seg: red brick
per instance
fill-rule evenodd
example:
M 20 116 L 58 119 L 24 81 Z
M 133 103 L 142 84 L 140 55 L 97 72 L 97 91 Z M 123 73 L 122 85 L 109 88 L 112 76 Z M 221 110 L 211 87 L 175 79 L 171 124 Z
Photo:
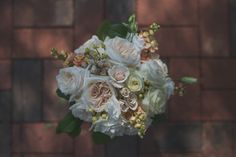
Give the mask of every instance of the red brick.
M 0 90 L 4 90 L 12 88 L 11 87 L 11 61 L 7 61 L 9 60 L 5 61 L 0 61 Z
M 162 27 L 158 33 L 157 32 L 157 37 L 156 37 L 159 43 L 159 49 L 158 53 L 163 56 L 171 57 L 176 56 L 198 56 L 199 50 L 198 44 L 199 46 L 198 37 L 198 32 L 196 28 L 188 27 L 166 27 L 168 28 Z
M 56 80 L 56 76 L 59 72 L 59 69 L 63 67 L 63 63 L 61 61 L 57 61 L 47 60 L 44 63 L 44 80 L 43 87 L 44 85 L 43 94 L 43 115 L 44 115 L 43 119 L 47 121 L 57 121 L 63 118 L 68 111 L 69 110 L 67 104 L 67 102 L 57 96 L 56 91 L 57 87 Z
M 138 21 L 143 25 L 148 25 L 152 23 L 152 22 L 156 22 L 165 25 L 185 25 L 196 24 L 198 21 L 198 9 L 197 0 L 187 0 L 189 1 L 181 0 L 148 0 L 144 1 L 142 0 L 138 0 L 137 3 L 137 11 Z
M 236 60 L 234 59 L 206 59 L 202 60 L 201 68 L 202 70 L 202 83 L 204 88 L 236 88 L 236 74 L 233 70 L 236 66 Z
M 103 20 L 104 12 L 103 6 L 104 8 L 104 1 L 102 0 L 91 1 L 87 0 L 76 0 L 76 8 L 75 15 L 76 13 L 75 22 L 76 26 L 75 27 L 75 40 L 76 40 L 75 44 L 75 48 L 77 48 L 79 46 L 94 34 L 96 34 L 96 32 L 100 24 L 102 24 Z
M 185 87 L 185 91 L 186 91 L 183 97 L 181 97 L 177 95 L 173 96 L 168 107 L 168 111 L 170 120 L 173 121 L 179 121 L 177 120 L 183 121 L 200 120 L 201 118 L 201 106 L 200 101 L 201 103 L 200 94 L 200 89 L 199 85 L 200 83 L 193 85 L 188 85 Z M 170 76 L 174 79 L 178 79 L 184 76 L 189 76 L 196 77 L 199 81 L 200 75 L 200 71 L 199 69 L 200 65 L 200 61 L 197 59 L 170 59 Z
M 68 135 L 62 134 L 64 135 L 57 135 L 55 132 L 55 128 L 56 124 L 50 124 L 53 126 L 49 127 L 47 126 L 43 123 L 28 123 L 26 124 L 15 124 L 13 127 L 13 152 L 17 152 L 18 153 L 22 152 L 25 153 L 73 153 L 73 149 L 74 147 L 72 137 L 71 139 Z
M 215 0 L 200 0 L 200 23 L 199 21 L 200 27 L 200 33 L 202 49 L 202 55 L 205 56 L 228 56 L 230 51 L 229 46 L 229 12 L 228 8 L 229 4 L 228 0 L 222 0 L 215 2 Z
M 73 155 L 61 154 L 51 154 L 50 152 L 50 155 L 43 153 L 39 153 L 41 154 L 37 153 L 33 154 L 35 153 L 25 153 L 27 154 L 23 153 L 25 154 L 21 153 L 15 153 L 11 156 L 14 157 L 75 157 Z
M 236 155 L 236 133 L 235 135 L 236 131 L 236 123 L 233 123 L 233 156 L 235 157 Z
M 229 157 L 233 157 L 232 152 L 232 141 L 233 143 L 232 134 L 232 127 L 230 123 L 206 123 L 204 124 L 203 135 L 203 142 L 202 151 L 203 157 L 224 157 L 222 156 Z
M 236 91 L 226 91 L 222 90 L 224 91 L 203 91 L 202 94 L 202 111 L 203 113 L 202 118 L 206 120 L 235 120 L 236 118 L 236 108 L 235 104 L 236 100 Z
M 176 153 L 156 153 L 152 154 L 142 154 L 138 156 L 143 157 L 201 157 L 203 156 L 199 153 L 182 153 L 184 154 Z
M 75 156 L 78 157 L 103 157 L 105 152 L 104 152 L 105 150 L 104 145 L 98 145 L 94 144 L 92 139 L 91 136 L 91 132 L 89 130 L 89 124 L 85 123 L 84 125 L 83 123 L 82 130 L 80 136 L 76 139 L 75 146 Z
M 20 1 L 15 1 L 14 6 L 14 25 L 17 26 L 68 26 L 72 25 L 73 21 L 73 17 L 74 7 L 73 0 L 56 0 L 58 1 L 52 0 L 43 0 L 39 1 L 31 0 L 22 0 Z
M 72 50 L 73 44 L 73 31 L 70 29 L 16 29 L 14 32 L 14 36 L 13 57 L 16 58 L 47 58 L 51 57 L 50 54 L 50 50 L 53 46 L 54 47 L 60 50 L 62 49 L 67 50 Z
M 11 56 L 11 44 L 12 26 L 12 15 L 11 0 L 1 0 L 0 3 L 0 18 L 2 22 L 1 21 L 0 28 L 0 59 L 9 59 Z
M 146 153 L 155 154 L 153 153 L 164 152 L 166 153 L 171 152 L 178 152 L 182 153 L 193 152 L 200 152 L 201 148 L 201 139 L 202 127 L 201 123 L 160 123 L 156 125 L 153 124 L 151 128 L 149 128 L 144 138 L 145 139 L 140 140 L 139 145 L 139 152 L 144 154 Z

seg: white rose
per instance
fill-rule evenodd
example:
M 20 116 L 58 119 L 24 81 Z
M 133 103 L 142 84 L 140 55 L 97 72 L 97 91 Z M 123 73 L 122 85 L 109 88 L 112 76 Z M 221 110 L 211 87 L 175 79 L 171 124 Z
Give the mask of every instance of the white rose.
M 152 116 L 156 114 L 163 113 L 165 110 L 165 105 L 167 100 L 167 96 L 164 91 L 163 91 L 160 89 L 153 89 L 155 88 L 151 89 L 146 93 L 144 98 L 142 102 L 142 106 L 144 110 L 148 113 L 149 116 Z
M 162 86 L 166 81 L 166 77 L 168 76 L 168 72 L 166 64 L 164 63 L 159 59 L 154 59 L 156 60 L 149 60 L 140 65 L 140 71 L 146 80 L 150 81 L 154 86 Z
M 127 37 L 128 39 L 129 40 L 133 43 L 136 49 L 141 52 L 144 48 L 145 40 L 144 42 L 143 38 L 139 37 L 137 33 L 128 33 Z
M 85 52 L 86 48 L 88 48 L 92 50 L 94 50 L 94 46 L 98 46 L 99 47 L 98 50 L 100 53 L 105 53 L 103 48 L 101 48 L 101 44 L 104 43 L 100 40 L 99 39 L 96 35 L 93 35 L 92 38 L 87 41 L 81 46 L 77 49 L 75 51 L 76 54 L 80 54 Z
M 76 95 L 80 92 L 84 85 L 85 76 L 86 77 L 90 76 L 89 75 L 89 71 L 85 69 L 78 67 L 70 67 L 66 68 L 60 69 L 59 73 L 56 77 L 57 82 L 58 86 L 58 87 L 61 91 L 63 93 L 67 95 Z
M 141 51 L 137 50 L 134 44 L 127 40 L 119 37 L 116 37 L 112 39 L 107 38 L 104 43 L 106 47 L 106 50 L 110 59 L 116 62 L 127 65 L 128 66 L 135 66 L 139 64 L 140 62 L 140 55 Z
M 112 117 L 107 120 L 101 120 L 96 122 L 93 126 L 93 131 L 96 132 L 101 132 L 111 137 L 112 138 L 116 136 L 123 136 L 124 134 L 125 128 L 122 124 L 122 120 L 120 119 L 113 119 Z

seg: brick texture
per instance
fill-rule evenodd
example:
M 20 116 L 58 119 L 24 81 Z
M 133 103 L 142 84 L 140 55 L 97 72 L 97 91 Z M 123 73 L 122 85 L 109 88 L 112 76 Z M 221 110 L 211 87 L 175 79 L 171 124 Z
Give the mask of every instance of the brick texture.
M 60 153 L 59 155 L 55 153 L 56 154 L 53 154 L 49 153 L 51 154 L 41 153 L 15 153 L 11 156 L 14 157 L 75 157 L 73 155 L 63 154 L 61 155 Z
M 58 73 L 60 68 L 62 68 L 63 64 L 62 62 L 58 61 L 46 60 L 44 63 L 44 70 L 43 95 L 43 119 L 47 121 L 56 121 L 61 120 L 68 111 L 68 109 L 67 102 L 62 99 L 58 98 L 58 97 L 56 94 L 57 85 L 56 82 L 56 76 Z
M 104 145 L 99 145 L 93 144 L 92 138 L 91 136 L 91 132 L 89 130 L 89 124 L 85 123 L 84 123 L 82 127 L 82 130 L 80 136 L 76 139 L 75 144 L 75 157 L 103 157 L 105 156 Z
M 236 91 L 204 91 L 202 95 L 202 114 L 203 112 L 202 118 L 206 120 L 235 120 L 236 118 L 236 108 L 235 104 L 236 98 L 235 99 Z
M 156 153 L 151 155 L 149 154 L 141 154 L 140 157 L 155 157 L 159 156 L 164 157 L 204 157 L 200 154 L 202 153 L 181 153 L 183 154 L 179 153 Z
M 11 93 L 8 91 L 0 91 L 0 123 L 3 123 L 10 122 L 11 118 L 11 112 L 12 106 L 11 97 Z
M 102 0 L 91 1 L 87 0 L 75 0 L 76 2 L 76 7 L 75 15 L 76 13 L 75 22 L 75 43 L 74 47 L 76 48 L 81 44 L 84 42 L 94 34 L 96 34 L 96 32 L 100 24 L 102 24 L 104 13 L 103 7 L 104 5 L 104 1 Z
M 11 155 L 11 146 L 10 148 L 11 142 L 11 132 L 10 128 L 11 129 L 9 124 L 7 123 L 0 123 L 0 140 L 1 138 L 0 143 L 0 156 L 3 157 L 10 157 Z
M 229 56 L 229 15 L 229 9 L 228 11 L 229 1 L 227 0 L 222 0 L 216 3 L 214 0 L 199 0 L 200 4 L 200 22 L 199 20 L 200 28 L 201 45 L 202 55 L 205 56 Z
M 116 157 L 125 156 L 123 157 L 137 156 L 137 138 L 139 137 L 135 136 L 121 136 L 123 137 L 118 137 L 117 139 L 112 141 L 106 145 L 106 151 L 108 156 L 111 157 Z
M 171 98 L 169 108 L 168 106 L 169 117 L 171 121 L 176 121 L 180 120 L 181 121 L 200 120 L 201 118 L 201 110 L 200 87 L 200 83 L 197 84 L 192 86 L 188 86 L 188 84 L 185 88 L 185 92 L 186 91 L 183 97 L 176 95 L 175 96 Z M 169 66 L 170 70 L 170 76 L 177 80 L 184 76 L 191 76 L 196 77 L 199 81 L 200 76 L 200 72 L 199 68 L 200 64 L 200 60 L 196 59 L 171 59 L 170 62 Z M 175 70 L 178 66 L 179 70 Z
M 120 0 L 118 4 L 116 0 L 107 0 L 106 3 L 106 19 L 110 20 L 114 22 L 127 21 L 128 17 L 133 14 L 134 10 L 134 8 L 135 0 L 128 0 L 130 1 L 124 0 Z
M 184 27 L 172 28 L 166 27 L 168 28 L 163 27 L 162 26 L 161 31 L 158 32 L 156 37 L 159 43 L 159 49 L 158 53 L 163 57 L 183 56 L 197 56 L 199 55 L 199 51 L 198 44 L 199 44 L 198 39 L 197 29 L 193 27 Z
M 74 7 L 73 0 L 43 0 L 39 1 L 29 0 L 22 0 L 20 1 L 15 1 L 14 6 L 14 25 L 17 26 L 38 26 L 36 27 L 43 26 L 71 26 L 73 23 Z
M 147 0 L 145 1 L 141 0 L 137 0 L 137 12 L 138 20 L 141 25 L 148 25 L 153 22 L 157 22 L 161 24 L 162 25 L 192 25 L 197 24 L 198 20 L 198 16 L 197 11 L 198 7 L 197 0 L 187 0 L 189 1 L 181 0 Z
M 19 60 L 15 61 L 13 66 L 14 70 L 13 87 L 13 117 L 14 121 L 18 122 L 25 121 L 27 122 L 32 121 L 40 121 L 42 117 L 41 115 L 42 91 L 42 66 L 41 61 L 37 60 Z
M 236 73 L 233 72 L 233 68 L 236 67 L 236 60 L 234 59 L 204 59 L 201 64 L 202 74 L 202 81 L 203 87 L 208 89 L 211 88 L 215 88 L 219 89 L 222 88 L 226 89 L 231 88 L 231 89 L 236 88 L 236 81 L 235 83 L 236 77 Z
M 7 60 L 1 61 L 0 59 L 0 77 L 1 75 L 0 80 L 0 90 L 6 90 L 11 88 L 11 61 Z
M 70 29 L 16 29 L 14 32 L 13 58 L 47 58 L 51 57 L 50 54 L 50 49 L 54 47 L 60 50 L 62 50 L 62 49 L 71 51 L 73 46 L 73 41 L 72 32 L 74 32 Z
M 163 124 L 156 125 L 149 129 L 144 139 L 140 141 L 140 145 L 139 146 L 140 152 L 145 153 L 154 153 L 152 154 L 159 152 L 192 152 L 190 151 L 196 152 L 200 152 L 201 150 L 201 145 L 202 125 L 199 123 L 188 123 L 190 124 L 184 123 L 161 123 Z
M 236 76 L 235 69 L 236 65 L 235 54 L 235 5 L 236 0 L 128 0 L 71 0 L 0 0 L 0 135 L 0 157 L 114 157 L 118 156 L 143 157 L 236 157 L 236 134 L 235 115 Z M 166 115 L 167 119 L 151 126 L 143 140 L 135 136 L 120 137 L 104 145 L 93 145 L 88 123 L 84 125 L 80 137 L 73 139 L 66 135 L 56 135 L 55 130 L 56 124 L 68 110 L 67 102 L 57 97 L 55 93 L 56 88 L 56 81 L 55 77 L 62 66 L 61 62 L 51 58 L 50 49 L 54 47 L 58 49 L 72 51 L 94 35 L 105 18 L 115 23 L 126 21 L 127 17 L 134 12 L 141 28 L 145 28 L 153 22 L 160 24 L 161 28 L 156 36 L 159 44 L 159 53 L 162 60 L 167 61 L 170 77 L 177 81 L 180 77 L 189 75 L 198 78 L 198 84 L 185 86 L 186 91 L 184 97 L 173 96 L 168 103 Z
M 2 22 L 1 21 L 0 28 L 0 59 L 9 59 L 11 56 L 11 45 L 12 39 L 11 41 L 12 27 L 12 13 L 11 0 L 3 0 L 1 1 L 0 2 L 0 18 Z
M 233 157 L 232 152 L 232 145 L 232 128 L 231 124 L 225 123 L 205 123 L 203 128 L 203 144 L 202 148 L 203 154 L 204 157 L 210 156 L 219 157 L 225 156 L 229 157 Z
M 20 153 L 20 152 L 25 153 L 73 153 L 73 139 L 68 136 L 64 134 L 65 135 L 59 135 L 55 134 L 55 124 L 51 124 L 51 127 L 49 127 L 43 123 L 27 123 L 29 124 L 25 124 L 19 125 L 21 124 L 15 124 L 13 127 L 13 152 Z

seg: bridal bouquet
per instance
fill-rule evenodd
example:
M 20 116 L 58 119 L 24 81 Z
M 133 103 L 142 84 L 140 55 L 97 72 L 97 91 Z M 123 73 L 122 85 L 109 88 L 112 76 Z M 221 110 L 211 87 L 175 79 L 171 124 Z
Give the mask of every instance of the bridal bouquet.
M 56 58 L 64 61 L 64 68 L 60 69 L 56 78 L 58 86 L 57 95 L 68 100 L 70 111 L 60 123 L 57 128 L 57 133 L 65 132 L 72 136 L 77 136 L 80 132 L 80 127 L 83 122 L 87 122 L 91 124 L 90 130 L 92 131 L 94 137 L 108 136 L 112 138 L 116 136 L 131 135 L 138 135 L 143 138 L 148 128 L 152 123 L 153 119 L 160 114 L 164 113 L 166 108 L 166 102 L 175 91 L 183 94 L 183 86 L 176 86 L 168 74 L 168 70 L 166 64 L 161 60 L 156 52 L 158 49 L 158 45 L 155 39 L 155 34 L 159 29 L 159 25 L 153 23 L 146 29 L 139 30 L 134 15 L 129 18 L 128 23 L 113 24 L 109 22 L 104 22 L 102 26 L 98 29 L 97 35 L 93 35 L 90 39 L 72 53 L 72 52 L 63 51 L 59 52 L 55 49 L 51 49 L 51 54 Z M 187 77 L 183 77 L 180 81 L 188 83 L 192 83 L 196 82 L 196 78 Z

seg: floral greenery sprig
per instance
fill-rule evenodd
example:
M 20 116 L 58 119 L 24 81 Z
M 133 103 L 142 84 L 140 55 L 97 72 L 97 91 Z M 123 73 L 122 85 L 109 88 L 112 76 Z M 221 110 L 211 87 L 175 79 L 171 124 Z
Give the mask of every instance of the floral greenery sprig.
M 66 133 L 74 138 L 79 135 L 81 130 L 81 126 L 85 121 L 91 124 L 92 137 L 95 143 L 103 143 L 118 136 L 129 135 L 139 135 L 142 139 L 152 122 L 161 120 L 165 112 L 166 103 L 170 96 L 176 92 L 180 95 L 183 95 L 185 84 L 192 84 L 198 81 L 192 77 L 184 77 L 180 79 L 178 84 L 174 86 L 174 83 L 168 74 L 168 70 L 166 64 L 162 62 L 159 56 L 156 52 L 158 49 L 158 43 L 155 38 L 155 33 L 157 33 L 160 27 L 157 23 L 153 23 L 146 29 L 139 29 L 136 20 L 135 15 L 131 15 L 126 23 L 113 24 L 106 20 L 99 28 L 96 35 L 95 35 L 72 53 L 72 52 L 63 51 L 59 52 L 53 48 L 51 51 L 52 56 L 63 61 L 64 68 L 60 69 L 59 73 L 56 78 L 58 86 L 57 93 L 58 96 L 68 101 L 70 111 L 59 123 L 57 129 L 57 133 Z

